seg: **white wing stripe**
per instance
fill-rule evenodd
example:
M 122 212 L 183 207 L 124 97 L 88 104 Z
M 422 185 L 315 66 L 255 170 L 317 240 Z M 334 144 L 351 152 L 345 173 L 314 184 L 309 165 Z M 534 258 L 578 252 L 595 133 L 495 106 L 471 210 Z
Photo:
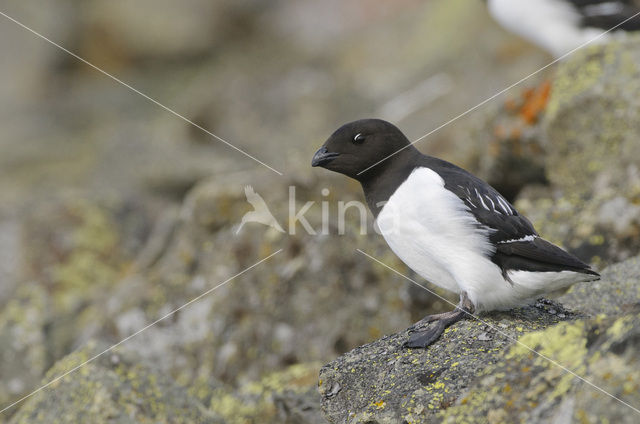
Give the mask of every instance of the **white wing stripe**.
M 513 212 L 509 206 L 506 202 L 502 197 L 498 196 L 497 199 L 499 203 L 499 204 L 505 212 L 505 213 L 509 214 L 513 214 Z
M 467 197 L 467 201 L 474 207 L 472 208 L 477 208 L 477 206 L 473 203 L 469 197 Z
M 500 241 L 497 242 L 498 244 L 502 244 L 516 242 L 528 241 L 532 241 L 538 236 L 532 235 L 527 235 L 519 239 L 515 239 Z
M 477 197 L 480 201 L 482 205 L 486 210 L 490 210 L 486 204 L 485 203 L 482 197 L 479 193 L 477 189 L 475 189 L 475 192 Z
M 495 210 L 495 205 L 492 199 L 487 195 L 485 195 L 485 197 L 491 204 L 492 209 Z

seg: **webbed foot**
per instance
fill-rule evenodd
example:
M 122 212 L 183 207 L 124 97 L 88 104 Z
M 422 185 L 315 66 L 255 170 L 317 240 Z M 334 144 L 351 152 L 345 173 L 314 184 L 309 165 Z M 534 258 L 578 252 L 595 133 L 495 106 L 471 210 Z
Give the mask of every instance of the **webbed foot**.
M 440 337 L 447 327 L 464 318 L 473 314 L 475 310 L 473 303 L 468 298 L 466 292 L 462 292 L 459 305 L 453 311 L 427 316 L 410 327 L 409 330 L 411 333 L 408 341 L 403 346 L 409 348 L 425 348 L 432 344 Z M 416 330 L 420 326 L 427 323 L 430 325 L 424 330 Z

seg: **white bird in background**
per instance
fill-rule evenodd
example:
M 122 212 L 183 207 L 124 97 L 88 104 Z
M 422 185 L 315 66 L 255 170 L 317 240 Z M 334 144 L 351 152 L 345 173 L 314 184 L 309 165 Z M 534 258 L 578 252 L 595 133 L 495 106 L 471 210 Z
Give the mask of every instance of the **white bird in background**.
M 283 233 L 285 232 L 270 211 L 262 197 L 258 194 L 255 191 L 251 186 L 245 186 L 245 193 L 248 204 L 249 202 L 255 210 L 245 213 L 236 232 L 237 235 L 246 222 L 255 222 L 263 224 L 273 228 Z
M 558 58 L 589 42 L 605 42 L 612 37 L 632 31 L 640 31 L 640 6 L 638 0 L 505 0 L 487 0 L 488 9 L 493 18 L 506 29 L 524 38 Z M 603 33 L 615 27 L 610 33 Z

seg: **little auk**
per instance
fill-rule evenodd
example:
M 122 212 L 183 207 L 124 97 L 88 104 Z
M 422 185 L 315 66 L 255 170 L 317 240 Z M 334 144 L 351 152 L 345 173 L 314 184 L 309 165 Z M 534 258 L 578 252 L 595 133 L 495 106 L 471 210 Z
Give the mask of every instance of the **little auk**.
M 503 27 L 537 45 L 558 59 L 573 50 L 589 42 L 605 42 L 613 36 L 640 30 L 640 9 L 638 0 L 487 0 L 488 9 L 493 18 Z
M 531 303 L 543 294 L 566 287 L 576 282 L 599 279 L 599 274 L 573 255 L 540 237 L 529 220 L 518 212 L 504 197 L 484 181 L 452 163 L 420 153 L 397 127 L 380 119 L 364 119 L 345 124 L 334 132 L 314 155 L 311 164 L 346 175 L 360 182 L 368 205 L 384 238 L 394 253 L 415 272 L 430 282 L 460 295 L 460 303 L 453 311 L 425 317 L 413 326 L 407 346 L 411 348 L 426 347 L 435 341 L 448 326 L 477 311 L 504 310 Z M 416 330 L 427 323 L 431 323 L 423 330 Z

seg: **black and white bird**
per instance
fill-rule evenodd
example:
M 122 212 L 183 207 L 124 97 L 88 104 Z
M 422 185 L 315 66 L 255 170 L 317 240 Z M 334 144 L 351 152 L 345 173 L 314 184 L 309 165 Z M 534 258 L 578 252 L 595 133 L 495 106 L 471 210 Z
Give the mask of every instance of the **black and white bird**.
M 592 42 L 605 42 L 613 36 L 617 36 L 626 32 L 640 30 L 639 0 L 487 0 L 488 9 L 493 18 L 508 30 L 524 38 L 558 58 L 586 43 Z M 614 30 L 604 35 L 601 34 L 615 27 Z
M 420 323 L 431 322 L 426 330 L 413 332 L 407 344 L 411 347 L 426 347 L 438 338 L 447 326 L 476 311 L 503 310 L 530 303 L 545 293 L 565 287 L 577 282 L 598 279 L 599 275 L 579 259 L 540 237 L 528 219 L 520 214 L 507 200 L 488 184 L 463 169 L 443 160 L 421 154 L 397 127 L 383 120 L 365 119 L 345 124 L 333 133 L 313 157 L 312 166 L 319 166 L 355 179 L 361 183 L 367 204 L 375 217 L 379 230 L 395 254 L 413 270 L 428 281 L 460 295 L 460 305 L 451 312 L 425 317 Z

